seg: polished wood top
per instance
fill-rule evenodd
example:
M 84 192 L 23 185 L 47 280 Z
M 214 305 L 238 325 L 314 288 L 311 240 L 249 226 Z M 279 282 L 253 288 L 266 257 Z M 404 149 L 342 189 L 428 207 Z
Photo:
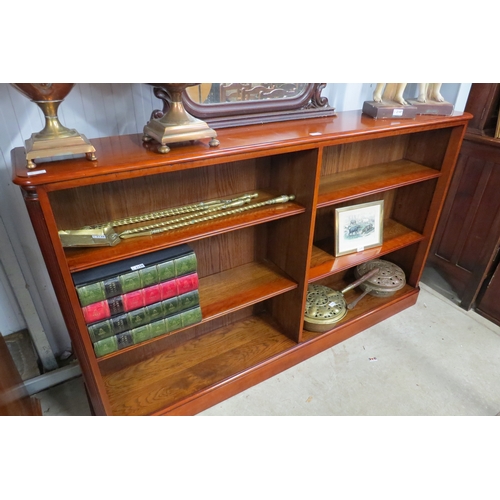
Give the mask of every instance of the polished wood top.
M 136 134 L 90 139 L 96 149 L 97 161 L 89 161 L 84 157 L 57 158 L 53 161 L 38 160 L 38 167 L 30 171 L 26 166 L 24 147 L 15 148 L 12 152 L 13 182 L 26 188 L 63 182 L 65 188 L 89 183 L 103 182 L 164 172 L 166 165 L 171 171 L 259 156 L 285 152 L 338 143 L 357 141 L 363 136 L 369 139 L 385 135 L 395 135 L 426 130 L 431 128 L 448 127 L 451 123 L 462 124 L 473 116 L 468 113 L 456 113 L 451 116 L 418 116 L 414 119 L 402 120 L 392 119 L 376 120 L 358 111 L 339 112 L 335 117 L 325 117 L 229 128 L 216 131 L 221 146 L 211 148 L 206 140 L 172 146 L 170 153 L 160 154 L 150 149 L 155 145 L 142 143 L 142 134 Z

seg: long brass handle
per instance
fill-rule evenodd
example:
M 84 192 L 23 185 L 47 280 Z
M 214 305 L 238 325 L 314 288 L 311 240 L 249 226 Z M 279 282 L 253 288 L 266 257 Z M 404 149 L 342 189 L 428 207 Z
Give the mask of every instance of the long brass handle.
M 262 202 L 247 205 L 232 209 L 214 213 L 201 217 L 194 218 L 186 221 L 150 230 L 133 233 L 126 231 L 120 234 L 120 238 L 126 239 L 129 238 L 157 234 L 195 224 L 200 223 L 235 214 L 241 213 L 245 211 L 269 205 L 280 203 L 285 203 L 296 198 L 294 195 L 281 195 L 281 196 Z
M 211 213 L 222 210 L 226 210 L 231 208 L 238 207 L 250 202 L 251 198 L 247 197 L 227 203 L 216 205 L 211 208 L 193 213 L 180 217 L 161 222 L 124 231 L 119 236 L 139 233 L 143 233 L 155 229 L 176 224 Z
M 379 268 L 375 268 L 370 271 L 364 275 L 362 276 L 357 280 L 349 285 L 341 291 L 342 294 L 356 287 L 368 279 L 374 276 L 379 273 Z
M 217 207 L 224 207 L 241 200 L 250 200 L 258 196 L 258 193 L 252 193 L 229 199 L 220 199 L 200 202 L 193 204 L 167 209 L 157 211 L 137 216 L 133 216 L 115 220 L 106 223 L 89 226 L 85 226 L 83 229 L 92 229 L 104 227 L 109 224 L 113 227 L 118 227 L 157 219 L 167 217 L 188 213 L 203 211 Z
M 354 308 L 361 299 L 371 291 L 371 290 L 368 286 L 361 295 L 360 295 L 354 300 L 347 305 L 347 309 L 350 310 Z

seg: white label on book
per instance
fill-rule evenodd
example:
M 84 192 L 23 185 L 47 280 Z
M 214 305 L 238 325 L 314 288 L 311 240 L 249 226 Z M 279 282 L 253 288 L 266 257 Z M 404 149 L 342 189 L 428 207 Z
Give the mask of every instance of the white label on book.
M 141 264 L 136 265 L 131 267 L 131 270 L 134 271 L 140 269 L 145 268 L 145 265 L 141 263 Z

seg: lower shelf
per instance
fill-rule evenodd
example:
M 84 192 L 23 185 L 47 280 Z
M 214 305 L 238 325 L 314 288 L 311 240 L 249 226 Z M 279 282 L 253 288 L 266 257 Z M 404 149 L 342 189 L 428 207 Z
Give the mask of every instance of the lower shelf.
M 176 348 L 158 354 L 147 360 L 107 375 L 104 378 L 113 413 L 117 415 L 143 415 L 154 414 L 185 400 L 209 388 L 238 373 L 249 369 L 292 348 L 296 344 L 281 333 L 267 316 L 252 316 L 236 323 L 184 343 Z
M 311 332 L 304 330 L 302 334 L 302 341 L 305 342 L 315 339 L 323 335 L 334 335 L 350 324 L 354 324 L 376 312 L 380 314 L 386 314 L 386 318 L 391 316 L 396 312 L 393 309 L 394 304 L 404 299 L 413 295 L 418 294 L 418 290 L 406 284 L 402 289 L 397 291 L 392 295 L 388 297 L 379 297 L 368 294 L 360 300 L 354 308 L 348 311 L 346 316 L 341 320 L 336 323 L 332 324 L 332 328 L 328 331 L 323 333 Z M 354 300 L 362 293 L 362 289 L 356 288 L 345 293 L 344 296 L 347 304 Z M 334 285 L 335 290 L 342 288 Z
M 303 332 L 302 341 L 298 344 L 283 335 L 267 314 L 251 316 L 186 342 L 172 349 L 158 353 L 138 363 L 104 374 L 104 380 L 113 415 L 195 414 L 248 388 L 370 327 L 415 303 L 418 295 L 418 289 L 407 286 L 390 297 L 382 298 L 367 296 L 331 331 L 324 333 Z

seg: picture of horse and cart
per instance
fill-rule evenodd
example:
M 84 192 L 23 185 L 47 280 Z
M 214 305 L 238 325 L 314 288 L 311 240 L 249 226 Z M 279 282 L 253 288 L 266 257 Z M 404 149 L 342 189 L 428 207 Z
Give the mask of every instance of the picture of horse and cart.
M 383 240 L 383 200 L 372 202 L 351 206 L 339 208 L 335 210 L 335 223 L 336 241 L 335 256 L 356 252 L 382 244 Z

